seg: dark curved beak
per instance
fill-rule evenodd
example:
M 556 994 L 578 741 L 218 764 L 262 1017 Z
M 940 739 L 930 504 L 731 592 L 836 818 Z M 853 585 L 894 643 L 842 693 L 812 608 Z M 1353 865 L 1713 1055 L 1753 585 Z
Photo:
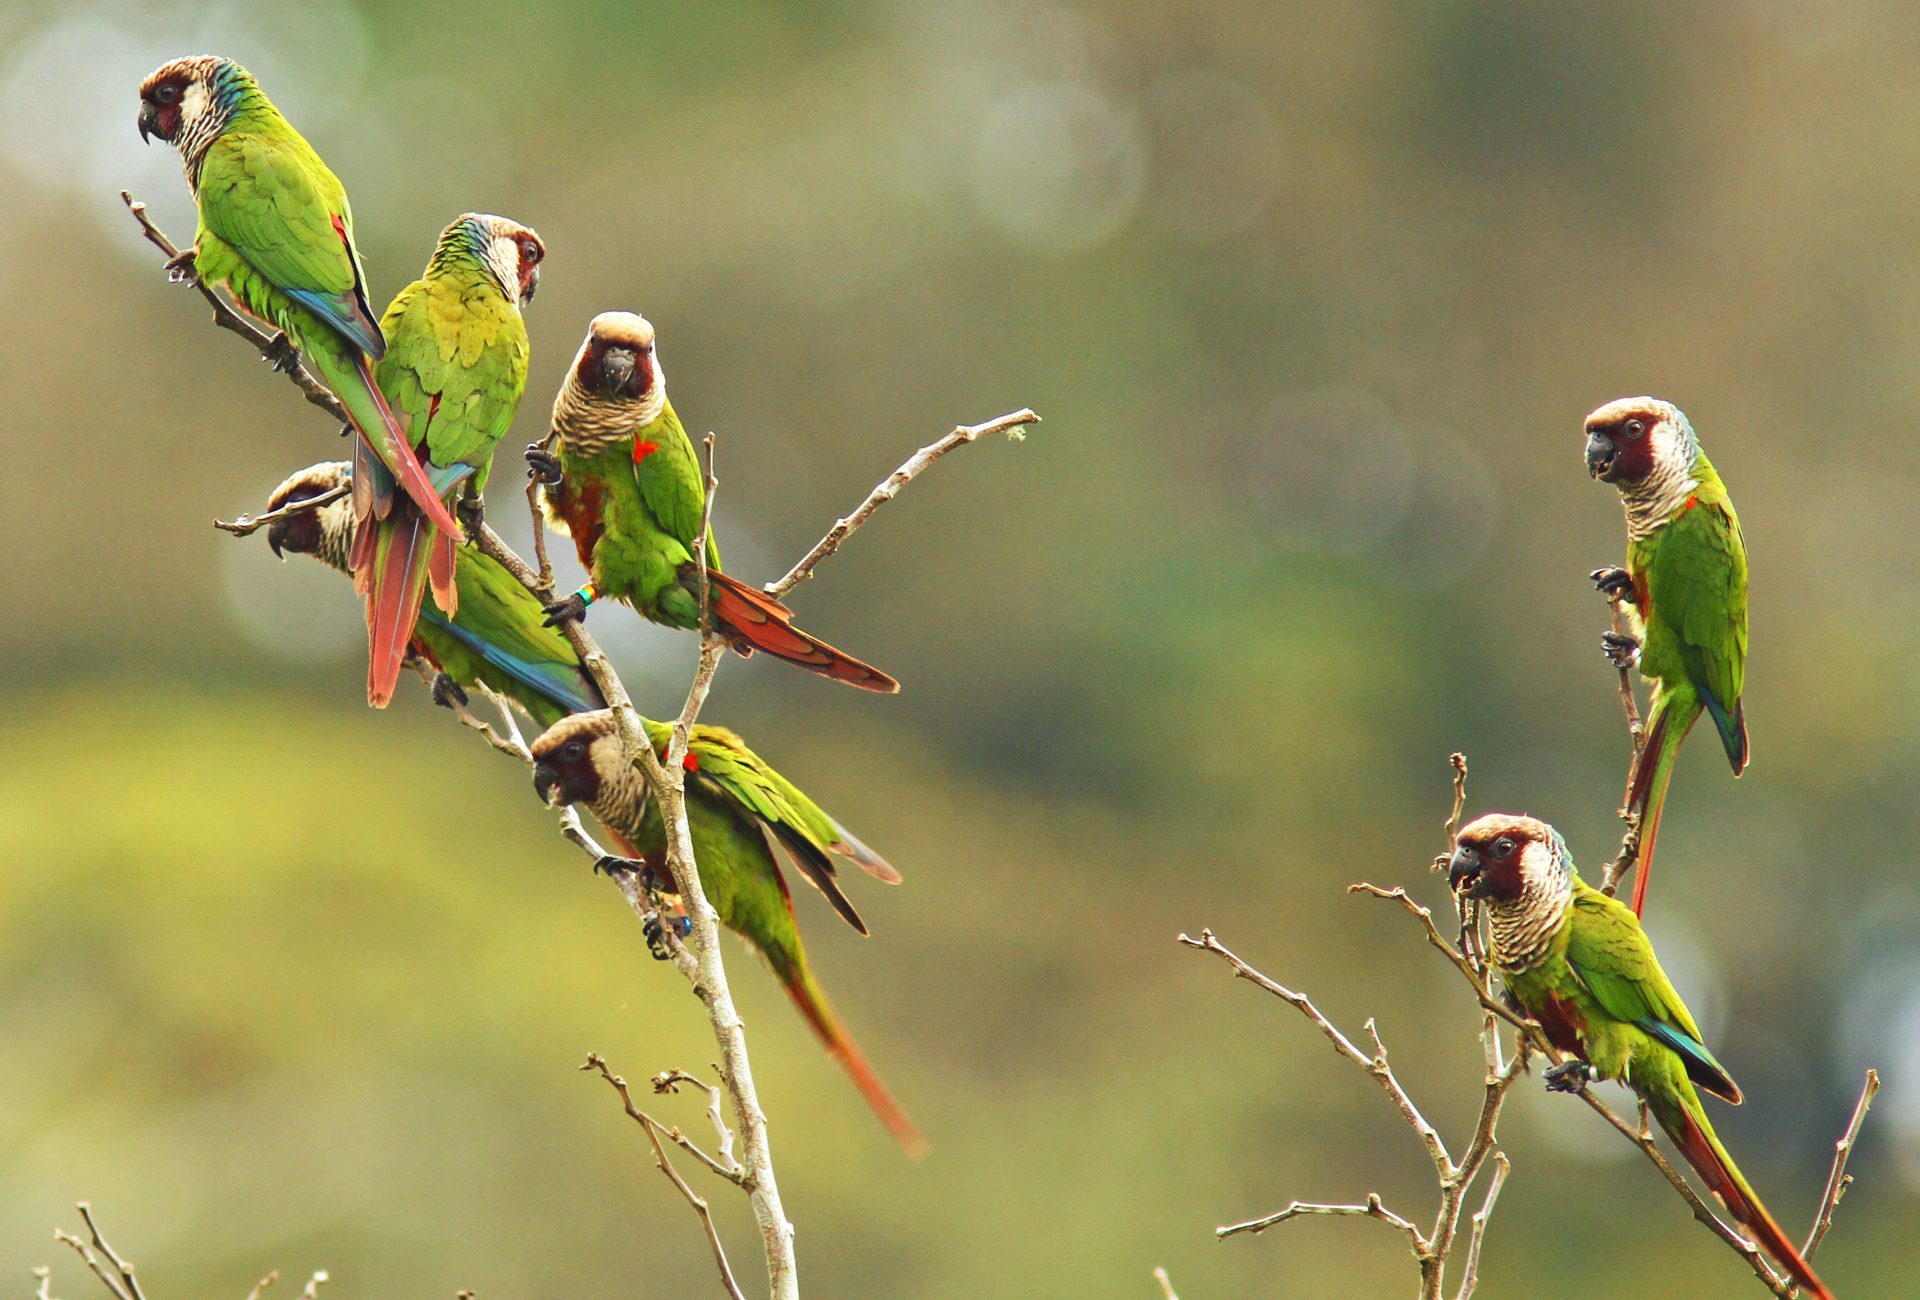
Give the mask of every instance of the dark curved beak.
M 533 783 L 536 793 L 544 804 L 552 806 L 565 802 L 562 779 L 559 773 L 546 764 L 536 764 L 533 770 Z
M 537 265 L 530 269 L 523 285 L 521 300 L 523 306 L 531 303 L 537 291 L 540 277 L 540 267 Z
M 157 109 L 153 104 L 143 101 L 137 119 L 137 126 L 143 143 L 150 143 L 150 139 L 157 129 Z
M 623 394 L 628 391 L 637 370 L 637 354 L 632 348 L 611 345 L 602 354 L 601 369 L 608 393 Z
M 1604 479 L 1611 469 L 1618 450 L 1610 440 L 1598 434 L 1589 433 L 1586 443 L 1586 460 L 1590 475 L 1596 479 Z
M 1452 891 L 1458 893 L 1466 888 L 1469 892 L 1478 884 L 1482 866 L 1479 852 L 1470 846 L 1462 845 L 1457 847 L 1449 862 L 1449 884 Z
M 292 524 L 292 517 L 284 517 L 275 521 L 268 527 L 267 538 L 268 544 L 277 557 L 284 559 L 283 548 Z

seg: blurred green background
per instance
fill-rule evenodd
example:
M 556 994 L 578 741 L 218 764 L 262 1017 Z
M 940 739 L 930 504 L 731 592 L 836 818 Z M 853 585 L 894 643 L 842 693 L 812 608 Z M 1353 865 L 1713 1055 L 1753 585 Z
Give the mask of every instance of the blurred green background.
M 1399 914 L 1342 892 L 1356 878 L 1409 883 L 1432 904 L 1450 749 L 1472 757 L 1471 810 L 1523 809 L 1555 820 L 1591 869 L 1611 853 L 1626 746 L 1587 570 L 1622 554 L 1616 497 L 1583 475 L 1579 419 L 1606 398 L 1651 391 L 1686 407 L 1739 501 L 1754 564 L 1753 771 L 1736 786 L 1708 741 L 1682 759 L 1650 928 L 1751 1103 L 1715 1119 L 1778 1214 L 1802 1232 L 1864 1066 L 1887 1075 L 1822 1272 L 1843 1295 L 1909 1294 L 1920 1196 L 1920 697 L 1913 663 L 1920 407 L 1920 13 L 1887 3 L 1257 3 L 415 4 L 23 4 L 0 12 L 0 190 L 16 271 L 0 279 L 4 721 L 0 723 L 0 1290 L 26 1295 L 31 1264 L 56 1263 L 67 1300 L 92 1288 L 47 1235 L 86 1196 L 158 1296 L 236 1294 L 267 1268 L 333 1271 L 332 1296 L 686 1296 L 715 1290 L 699 1233 L 603 1084 L 574 1072 L 589 1048 L 632 1077 L 713 1059 L 700 1009 L 530 798 L 526 778 L 410 690 L 386 715 L 362 707 L 363 637 L 346 582 L 209 529 L 340 444 L 327 423 L 163 277 L 115 194 L 129 186 L 184 240 L 192 211 L 172 152 L 137 141 L 135 86 L 164 58 L 213 48 L 246 62 L 349 185 L 375 294 L 397 291 L 459 210 L 500 210 L 539 228 L 552 252 L 530 322 L 536 377 L 507 457 L 532 436 L 590 314 L 615 307 L 648 313 L 688 426 L 720 431 L 718 520 L 735 572 L 772 578 L 910 450 L 950 427 L 1031 403 L 1048 421 L 1026 443 L 970 448 L 910 490 L 797 596 L 807 626 L 899 675 L 904 694 L 878 700 L 760 660 L 727 662 L 707 716 L 732 725 L 906 872 L 900 891 L 854 885 L 875 937 L 859 941 L 810 895 L 798 901 L 823 979 L 936 1150 L 905 1163 L 758 969 L 734 962 L 808 1295 L 1149 1297 L 1164 1263 L 1187 1299 L 1410 1295 L 1405 1251 L 1374 1225 L 1313 1222 L 1219 1245 L 1210 1229 L 1300 1199 L 1386 1198 L 1423 1219 L 1433 1194 L 1420 1151 L 1369 1084 L 1290 1011 L 1172 940 L 1204 925 L 1354 1030 L 1371 1013 L 1435 1122 L 1463 1138 L 1480 1073 L 1468 1000 Z M 1749 1296 L 1754 1280 L 1590 1114 L 1529 1084 L 1502 1128 L 1516 1168 L 1486 1247 L 1484 1293 Z M 652 712 L 678 701 L 693 647 L 611 607 L 593 622 Z M 745 1206 L 710 1188 L 743 1277 L 756 1271 Z M 527 537 L 505 461 L 493 516 Z

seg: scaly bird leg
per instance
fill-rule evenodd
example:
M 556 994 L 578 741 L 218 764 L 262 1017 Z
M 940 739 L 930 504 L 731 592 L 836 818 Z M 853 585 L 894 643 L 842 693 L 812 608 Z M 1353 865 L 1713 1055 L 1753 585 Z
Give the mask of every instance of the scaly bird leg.
M 164 262 L 164 267 L 169 282 L 175 284 L 198 285 L 198 278 L 194 265 L 198 253 L 197 246 L 190 246 Z
M 556 627 L 561 623 L 567 621 L 583 622 L 589 605 L 598 597 L 593 584 L 589 583 L 565 598 L 544 605 L 543 626 Z
M 1549 1091 L 1577 1094 L 1584 1091 L 1595 1076 L 1594 1068 L 1586 1061 L 1575 1059 L 1547 1069 L 1542 1075 Z
M 435 704 L 449 709 L 464 707 L 470 703 L 467 692 L 445 672 L 439 672 L 434 678 L 431 685 L 431 695 Z
M 1603 654 L 1616 669 L 1627 670 L 1633 668 L 1638 662 L 1641 646 L 1640 641 L 1630 635 L 1609 630 L 1601 635 Z
M 538 444 L 529 444 L 524 455 L 529 467 L 529 478 L 549 485 L 557 485 L 564 481 L 564 475 L 558 456 Z
M 277 373 L 292 373 L 301 364 L 298 350 L 284 331 L 277 331 L 262 349 L 262 360 L 270 364 Z
M 1597 590 L 1610 601 L 1618 600 L 1631 604 L 1636 602 L 1634 585 L 1631 577 L 1625 569 L 1617 566 L 1595 568 L 1589 575 Z

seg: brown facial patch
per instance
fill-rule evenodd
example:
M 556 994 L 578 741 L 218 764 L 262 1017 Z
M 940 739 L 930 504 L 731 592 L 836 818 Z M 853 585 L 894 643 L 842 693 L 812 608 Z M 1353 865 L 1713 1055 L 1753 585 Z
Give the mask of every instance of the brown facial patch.
M 1614 455 L 1606 472 L 1600 476 L 1606 483 L 1631 485 L 1643 481 L 1654 468 L 1654 452 L 1652 440 L 1655 418 L 1649 415 L 1638 414 L 1628 417 L 1589 425 L 1588 436 L 1604 439 L 1614 448 Z
M 1477 852 L 1479 859 L 1479 876 L 1473 888 L 1477 896 L 1500 901 L 1510 901 L 1519 896 L 1523 888 L 1522 858 L 1531 844 L 1546 842 L 1545 826 L 1533 819 L 1502 814 L 1488 814 L 1461 829 L 1456 843 Z
M 552 791 L 562 802 L 591 804 L 599 798 L 601 783 L 600 776 L 592 761 L 592 736 L 577 732 L 571 735 L 542 737 L 532 746 L 539 769 L 551 774 L 553 780 Z

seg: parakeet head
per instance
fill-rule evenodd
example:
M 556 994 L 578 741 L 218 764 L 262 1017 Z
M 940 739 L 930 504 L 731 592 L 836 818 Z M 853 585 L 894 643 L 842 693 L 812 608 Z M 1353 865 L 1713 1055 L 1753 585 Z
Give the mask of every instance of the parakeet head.
M 246 70 L 225 56 L 199 55 L 174 60 L 153 71 L 141 84 L 137 124 L 143 141 L 155 136 L 173 145 L 188 160 L 196 159 L 224 128 L 237 107 L 249 96 L 258 94 L 257 84 Z
M 1495 813 L 1483 816 L 1459 830 L 1449 866 L 1449 885 L 1457 893 L 1498 904 L 1514 902 L 1530 892 L 1539 895 L 1556 889 L 1571 868 L 1568 851 L 1558 832 L 1552 826 L 1528 816 Z
M 277 556 L 287 552 L 312 555 L 336 567 L 345 568 L 353 524 L 351 497 L 344 494 L 317 508 L 292 513 L 269 524 L 266 539 Z M 268 510 L 275 510 L 333 492 L 351 484 L 351 466 L 346 462 L 323 462 L 294 473 L 274 490 L 268 501 Z
M 533 229 L 510 219 L 492 214 L 465 213 L 443 229 L 428 268 L 430 272 L 451 262 L 471 259 L 485 266 L 505 295 L 522 308 L 530 303 L 536 291 L 545 250 L 543 241 Z
M 574 377 L 588 392 L 601 399 L 617 401 L 646 401 L 664 382 L 655 355 L 655 330 L 644 317 L 628 312 L 608 312 L 595 317 L 574 364 Z
M 1673 404 L 1654 397 L 1620 398 L 1601 407 L 1585 419 L 1587 465 L 1591 475 L 1627 493 L 1658 477 L 1689 474 L 1700 450 L 1688 418 Z
M 553 430 L 563 444 L 582 454 L 596 454 L 616 443 L 633 440 L 637 431 L 658 419 L 666 405 L 664 375 L 656 355 L 654 329 L 646 319 L 632 312 L 608 312 L 595 317 L 554 402 Z
M 621 804 L 639 798 L 642 778 L 634 765 L 625 762 L 614 716 L 609 710 L 596 710 L 565 717 L 532 742 L 531 749 L 535 759 L 534 784 L 537 795 L 550 805 L 584 803 L 597 809 Z

